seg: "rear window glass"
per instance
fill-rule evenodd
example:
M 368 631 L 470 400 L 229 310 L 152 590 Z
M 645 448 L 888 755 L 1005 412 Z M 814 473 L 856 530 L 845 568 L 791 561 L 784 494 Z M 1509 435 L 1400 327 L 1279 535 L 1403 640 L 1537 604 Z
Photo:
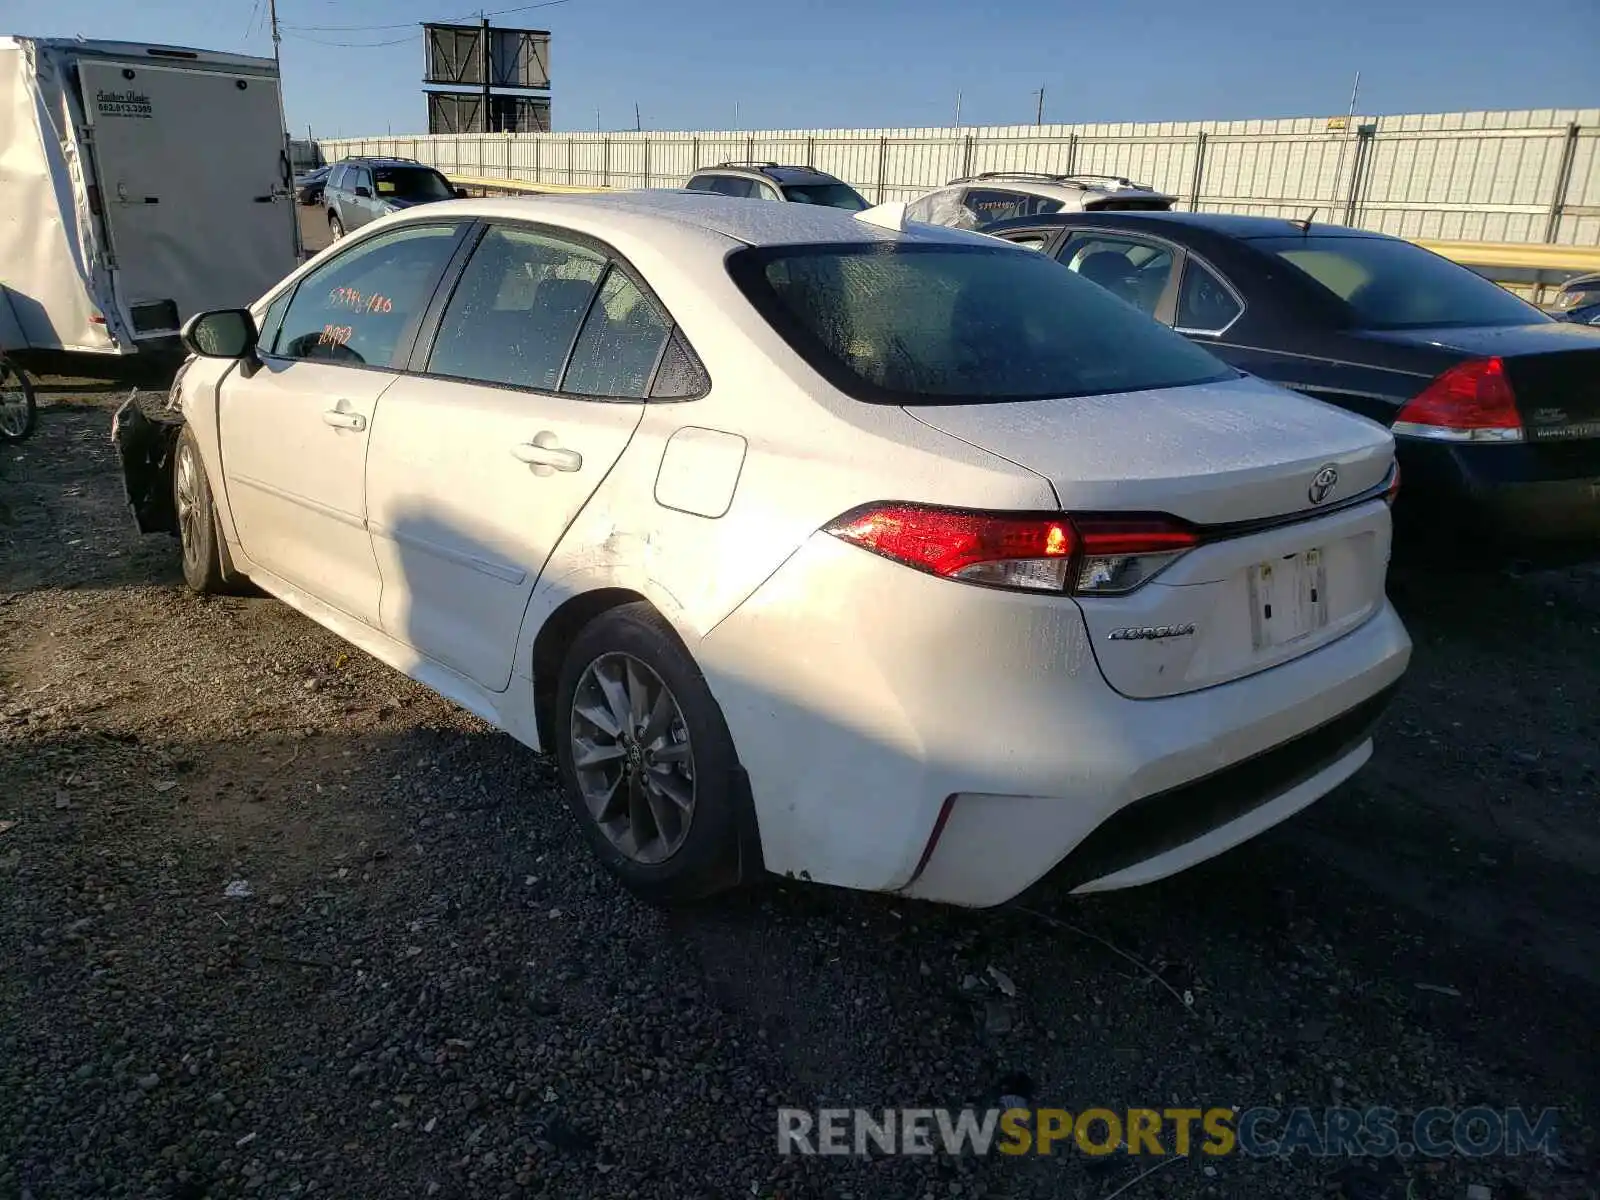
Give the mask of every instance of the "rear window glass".
M 745 294 L 787 342 L 840 389 L 862 400 L 892 404 L 997 402 L 1144 390 L 1216 381 L 1236 374 L 1215 357 L 1047 258 L 1020 248 L 896 243 L 774 247 L 741 251 L 728 258 L 729 271 Z
M 1170 211 L 1174 201 L 1170 198 L 1154 198 L 1124 199 L 1109 198 L 1087 202 L 1083 207 L 1089 211 Z
M 1376 329 L 1527 324 L 1546 319 L 1538 311 L 1472 271 L 1401 239 L 1309 236 L 1254 240 L 1253 244 L 1285 261 L 1349 305 L 1359 326 Z
M 786 185 L 782 188 L 786 197 L 791 202 L 826 206 L 858 212 L 869 207 L 864 198 L 854 189 L 842 182 L 816 184 Z
M 375 171 L 377 195 L 403 200 L 428 201 L 454 198 L 452 189 L 440 173 L 424 168 L 379 168 Z

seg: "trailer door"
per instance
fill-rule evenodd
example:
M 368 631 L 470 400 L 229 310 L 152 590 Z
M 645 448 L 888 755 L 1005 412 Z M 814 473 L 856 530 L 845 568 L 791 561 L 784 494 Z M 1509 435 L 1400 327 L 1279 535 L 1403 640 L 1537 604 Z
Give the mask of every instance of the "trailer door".
M 78 63 L 85 118 L 91 128 L 95 175 L 114 260 L 118 293 L 137 337 L 169 332 L 198 311 L 249 305 L 296 265 L 295 210 L 282 156 L 284 147 L 277 79 L 212 69 L 86 59 Z

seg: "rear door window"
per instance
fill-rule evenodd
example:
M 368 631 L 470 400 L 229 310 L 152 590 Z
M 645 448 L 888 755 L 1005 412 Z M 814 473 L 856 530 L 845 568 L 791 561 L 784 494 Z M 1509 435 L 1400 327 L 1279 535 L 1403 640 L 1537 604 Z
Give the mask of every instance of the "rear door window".
M 976 403 L 1138 391 L 1227 379 L 1235 373 L 1210 354 L 1041 255 L 1010 246 L 905 243 L 784 246 L 738 251 L 727 262 L 738 286 L 781 336 L 825 378 L 855 398 L 880 403 Z
M 303 278 L 283 317 L 274 352 L 283 357 L 382 367 L 395 366 L 402 351 L 409 351 L 410 333 L 431 298 L 435 284 L 456 245 L 460 227 L 454 223 L 405 226 L 359 242 Z
M 613 265 L 586 317 L 561 386 L 563 392 L 610 398 L 644 398 L 670 330 L 670 323 L 650 299 L 630 279 L 624 271 Z
M 1146 314 L 1155 315 L 1172 277 L 1175 258 L 1169 249 L 1135 239 L 1107 236 L 1095 233 L 1076 233 L 1069 238 L 1058 254 L 1060 261 L 1072 271 L 1104 288 Z
M 1177 301 L 1176 326 L 1181 332 L 1217 335 L 1225 331 L 1243 311 L 1243 306 L 1233 291 L 1206 265 L 1189 256 L 1185 263 Z
M 493 226 L 474 251 L 443 314 L 427 368 L 433 374 L 546 391 L 556 390 L 565 364 L 608 262 L 605 257 L 591 249 L 529 230 Z

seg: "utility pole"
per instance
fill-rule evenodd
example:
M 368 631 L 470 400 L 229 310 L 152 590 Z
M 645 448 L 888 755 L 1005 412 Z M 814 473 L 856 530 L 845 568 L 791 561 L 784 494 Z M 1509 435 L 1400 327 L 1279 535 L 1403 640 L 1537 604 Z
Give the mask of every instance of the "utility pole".
M 962 92 L 958 89 L 956 97 L 955 108 L 955 118 L 954 123 L 955 127 L 959 129 L 961 125 L 961 116 Z
M 1343 162 L 1354 131 L 1354 123 L 1353 119 L 1358 99 L 1360 78 L 1360 70 L 1356 71 L 1343 138 L 1340 143 L 1333 179 L 1334 192 L 1332 198 L 1336 203 L 1341 179 Z M 1330 207 L 1330 215 L 1334 210 Z
M 1037 97 L 1036 119 L 1035 126 L 1042 126 L 1043 122 L 1044 98 L 1045 90 L 1043 86 L 1034 93 Z
M 294 201 L 293 168 L 286 113 L 282 90 L 281 57 L 280 49 L 281 39 L 277 13 L 276 0 L 268 0 L 273 56 L 276 77 L 274 81 L 279 101 L 279 127 L 282 139 L 280 151 L 283 189 L 289 201 L 289 213 L 296 259 L 300 258 L 303 252 L 298 215 Z
M 636 127 L 636 132 L 642 131 L 642 124 L 638 102 L 636 100 L 635 105 Z
M 492 73 L 491 68 L 490 25 L 488 17 L 480 11 L 481 29 L 481 52 L 483 76 L 482 93 L 482 131 L 486 133 L 494 131 L 491 116 L 491 83 Z

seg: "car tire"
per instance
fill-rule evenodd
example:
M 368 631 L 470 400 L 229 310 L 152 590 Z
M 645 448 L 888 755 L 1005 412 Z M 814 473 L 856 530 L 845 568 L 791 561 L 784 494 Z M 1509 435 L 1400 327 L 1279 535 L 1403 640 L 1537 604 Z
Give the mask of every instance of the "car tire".
M 32 434 L 37 418 L 37 402 L 31 383 L 22 369 L 0 355 L 0 443 L 20 441 Z
M 740 883 L 746 862 L 758 860 L 748 790 L 725 719 L 699 668 L 670 626 L 650 605 L 640 602 L 609 609 L 578 633 L 560 669 L 555 712 L 556 753 L 567 800 L 588 841 L 605 867 L 642 900 L 663 905 L 687 903 L 728 889 Z M 606 724 L 625 724 L 633 728 L 607 732 Z
M 345 230 L 341 220 L 336 213 L 330 213 L 328 219 L 329 230 L 332 241 L 337 241 L 341 239 L 345 236 Z
M 186 426 L 178 438 L 173 454 L 173 494 L 185 581 L 191 590 L 200 595 L 218 594 L 228 590 L 212 495 L 197 442 L 191 430 Z

